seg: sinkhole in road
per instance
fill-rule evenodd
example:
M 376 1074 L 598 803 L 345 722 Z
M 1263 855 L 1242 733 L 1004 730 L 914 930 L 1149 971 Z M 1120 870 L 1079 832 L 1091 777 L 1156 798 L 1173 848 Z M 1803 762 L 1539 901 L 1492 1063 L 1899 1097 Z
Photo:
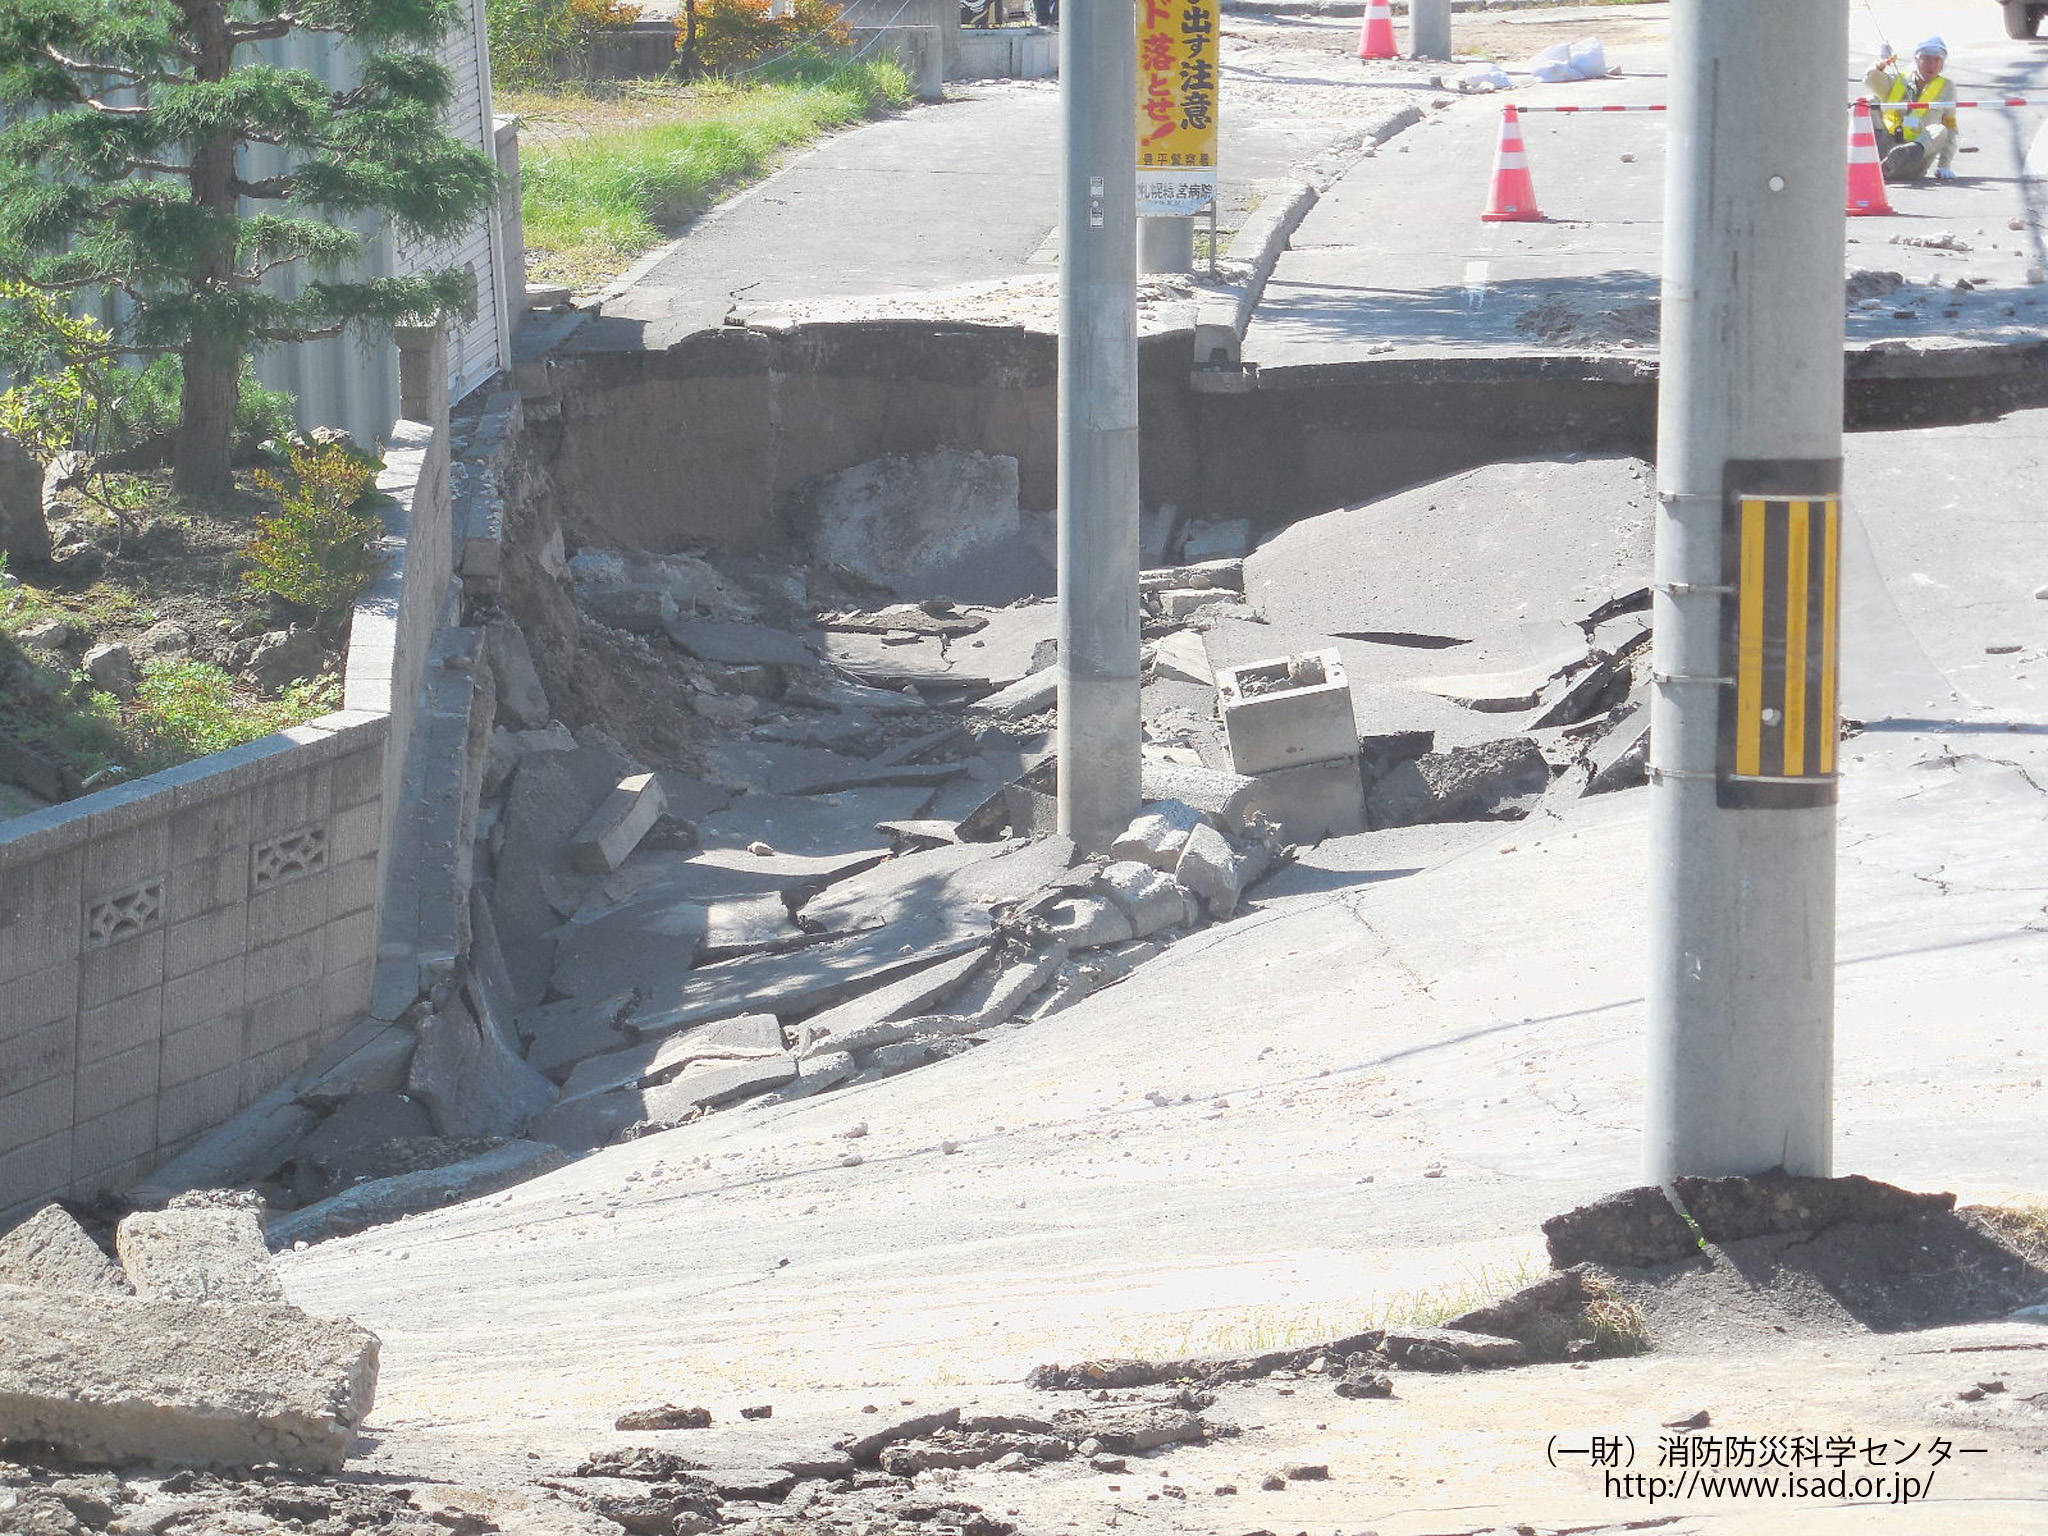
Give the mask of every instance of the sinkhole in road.
M 763 332 L 740 327 L 698 334 L 663 352 L 586 352 L 551 360 L 543 391 L 527 391 L 527 495 L 547 500 L 570 542 L 661 552 L 704 547 L 780 560 L 810 556 L 820 533 L 807 495 L 819 478 L 880 459 L 950 450 L 1014 459 L 1019 508 L 1048 520 L 1056 499 L 1056 337 L 1017 327 L 864 321 Z M 1271 370 L 1232 392 L 1207 392 L 1191 368 L 1187 333 L 1146 338 L 1139 357 L 1141 504 L 1175 506 L 1187 520 L 1248 519 L 1255 537 L 1297 520 L 1491 462 L 1604 454 L 1654 455 L 1657 408 L 1655 360 L 1608 354 L 1361 362 Z M 1846 380 L 1845 425 L 1856 431 L 1979 421 L 2048 400 L 2048 344 L 1943 360 L 1853 355 Z

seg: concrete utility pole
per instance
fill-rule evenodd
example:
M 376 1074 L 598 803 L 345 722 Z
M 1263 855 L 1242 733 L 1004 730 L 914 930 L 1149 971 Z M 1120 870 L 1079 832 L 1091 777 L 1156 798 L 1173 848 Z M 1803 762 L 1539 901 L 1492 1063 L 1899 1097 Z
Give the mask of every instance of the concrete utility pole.
M 1060 66 L 1064 135 L 1058 383 L 1058 825 L 1086 851 L 1105 851 L 1140 809 L 1138 397 L 1136 323 L 1136 14 L 1133 0 L 1085 0 L 1062 15 Z
M 1654 614 L 1646 1169 L 1649 1177 L 1830 1173 L 1834 979 L 1836 643 L 1843 392 L 1847 0 L 1674 0 L 1666 199 Z
M 1451 0 L 1410 0 L 1410 44 L 1412 57 L 1447 60 L 1453 57 L 1451 35 Z

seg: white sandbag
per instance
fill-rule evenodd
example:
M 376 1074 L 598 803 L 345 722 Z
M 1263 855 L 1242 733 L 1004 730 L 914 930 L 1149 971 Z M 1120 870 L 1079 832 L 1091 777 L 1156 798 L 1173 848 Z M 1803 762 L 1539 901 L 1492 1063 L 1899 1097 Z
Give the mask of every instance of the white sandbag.
M 1603 77 L 1607 71 L 1603 45 L 1597 37 L 1589 37 L 1569 43 L 1560 43 L 1545 49 L 1529 62 L 1526 70 L 1540 83 L 1561 83 Z
M 1458 92 L 1469 94 L 1511 89 L 1513 85 L 1512 78 L 1496 63 L 1489 62 L 1470 67 L 1452 79 L 1451 83 Z

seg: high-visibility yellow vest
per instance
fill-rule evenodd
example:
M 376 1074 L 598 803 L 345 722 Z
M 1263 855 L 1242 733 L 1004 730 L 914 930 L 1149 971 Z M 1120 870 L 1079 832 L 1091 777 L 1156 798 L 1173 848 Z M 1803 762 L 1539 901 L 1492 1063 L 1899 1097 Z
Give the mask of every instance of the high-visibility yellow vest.
M 1896 137 L 1909 141 L 1920 136 L 1930 112 L 1886 111 L 1884 117 L 1887 129 Z M 1931 101 L 1942 93 L 1948 85 L 1945 75 L 1937 75 L 1926 82 L 1916 100 L 1923 102 Z M 1905 74 L 1893 74 L 1886 102 L 1895 103 L 1907 100 L 1909 84 Z M 1956 113 L 1952 109 L 1942 113 L 1942 123 L 1953 131 L 1957 126 Z

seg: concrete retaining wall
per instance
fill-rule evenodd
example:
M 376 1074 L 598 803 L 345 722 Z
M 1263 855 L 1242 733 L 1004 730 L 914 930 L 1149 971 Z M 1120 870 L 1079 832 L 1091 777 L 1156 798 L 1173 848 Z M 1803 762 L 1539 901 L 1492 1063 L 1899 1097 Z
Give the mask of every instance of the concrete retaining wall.
M 344 1035 L 369 1007 L 375 978 L 386 844 L 426 657 L 448 591 L 451 563 L 445 352 L 434 333 L 407 337 L 400 374 L 417 385 L 405 402 L 445 425 L 401 422 L 378 484 L 389 497 L 386 571 L 355 609 L 342 711 L 246 745 L 0 825 L 0 1218 L 35 1201 L 122 1185 L 242 1109 Z
M 987 29 L 961 28 L 956 30 L 957 46 L 948 52 L 947 79 L 1032 79 L 1057 77 L 1059 68 L 1059 34 L 1046 28 L 1005 28 Z

